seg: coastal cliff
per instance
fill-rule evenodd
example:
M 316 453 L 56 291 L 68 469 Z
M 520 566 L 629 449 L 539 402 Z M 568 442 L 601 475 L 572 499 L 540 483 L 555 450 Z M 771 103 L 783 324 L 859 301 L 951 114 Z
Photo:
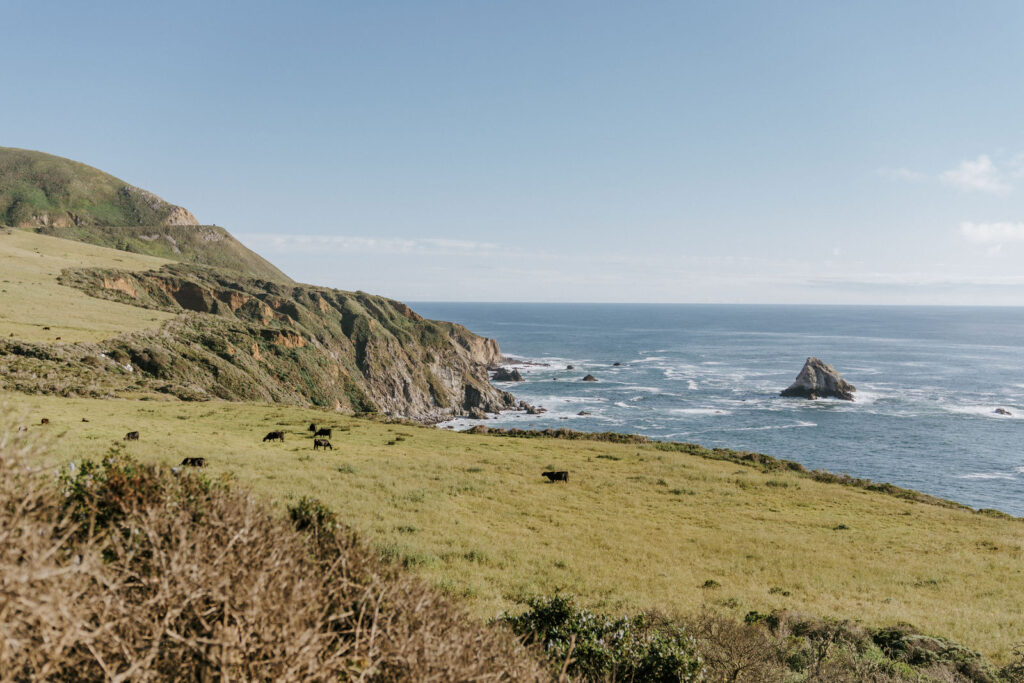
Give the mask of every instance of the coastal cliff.
M 3 388 L 25 391 L 91 396 L 115 395 L 130 392 L 156 392 L 188 400 L 225 399 L 322 406 L 352 412 L 373 412 L 426 422 L 479 411 L 494 412 L 516 407 L 514 397 L 490 385 L 486 369 L 503 359 L 496 341 L 476 336 L 458 324 L 426 320 L 400 302 L 364 293 L 233 277 L 212 269 L 174 264 L 155 271 L 136 272 L 96 269 L 64 271 L 60 283 L 80 289 L 92 296 L 180 314 L 156 331 L 123 335 L 99 344 L 32 344 L 6 339 L 0 343 Z

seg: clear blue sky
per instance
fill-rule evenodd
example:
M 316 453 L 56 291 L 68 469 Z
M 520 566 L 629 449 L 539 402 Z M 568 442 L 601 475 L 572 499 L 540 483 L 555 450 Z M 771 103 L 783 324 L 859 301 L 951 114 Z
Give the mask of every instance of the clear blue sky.
M 0 0 L 3 54 L 0 64 L 0 145 L 42 150 L 88 163 L 187 207 L 204 222 L 221 224 L 299 280 L 413 300 L 1024 304 L 1024 4 L 1017 2 L 493 2 L 61 2 Z

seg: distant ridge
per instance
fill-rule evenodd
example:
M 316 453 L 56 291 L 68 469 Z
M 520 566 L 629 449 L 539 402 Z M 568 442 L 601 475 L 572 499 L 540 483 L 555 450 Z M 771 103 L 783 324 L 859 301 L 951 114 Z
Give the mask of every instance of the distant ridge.
M 244 246 L 219 226 L 202 226 L 189 210 L 165 201 L 157 195 L 82 163 L 37 151 L 0 147 L 0 224 L 26 229 L 53 236 L 200 265 L 232 270 L 252 277 L 291 284 L 291 279 L 270 263 Z

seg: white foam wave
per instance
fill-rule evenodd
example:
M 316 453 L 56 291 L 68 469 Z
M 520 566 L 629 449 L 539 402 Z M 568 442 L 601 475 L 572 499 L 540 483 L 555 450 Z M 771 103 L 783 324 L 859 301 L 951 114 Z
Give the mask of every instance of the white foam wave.
M 971 415 L 999 419 L 1020 419 L 1024 416 L 1018 407 L 1014 406 L 1007 408 L 1011 414 L 1009 415 L 1004 415 L 996 413 L 996 409 L 1004 406 L 993 406 L 945 404 L 941 406 L 946 410 L 953 413 L 965 415 Z
M 688 384 L 688 389 L 694 391 L 699 390 L 699 383 L 693 380 L 687 380 Z
M 685 415 L 727 415 L 731 414 L 731 411 L 727 410 L 711 408 L 679 408 L 668 411 L 674 414 Z
M 817 423 L 804 421 L 799 421 L 793 424 L 773 425 L 769 425 L 754 427 L 742 427 L 723 430 L 724 431 L 763 431 L 783 429 L 789 429 L 802 428 L 817 427 Z
M 975 479 L 988 480 L 992 479 L 1013 480 L 1016 478 L 1014 475 L 1002 472 L 992 472 L 990 473 L 971 473 L 963 475 L 960 475 L 956 478 L 965 479 Z

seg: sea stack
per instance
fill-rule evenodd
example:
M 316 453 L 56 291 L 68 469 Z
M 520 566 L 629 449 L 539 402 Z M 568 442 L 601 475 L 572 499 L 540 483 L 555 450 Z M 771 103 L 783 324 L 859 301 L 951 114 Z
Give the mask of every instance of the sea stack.
M 781 396 L 804 398 L 811 400 L 832 397 L 844 400 L 854 401 L 853 394 L 856 390 L 854 386 L 845 381 L 833 367 L 814 357 L 809 357 L 793 384 L 781 392 Z

